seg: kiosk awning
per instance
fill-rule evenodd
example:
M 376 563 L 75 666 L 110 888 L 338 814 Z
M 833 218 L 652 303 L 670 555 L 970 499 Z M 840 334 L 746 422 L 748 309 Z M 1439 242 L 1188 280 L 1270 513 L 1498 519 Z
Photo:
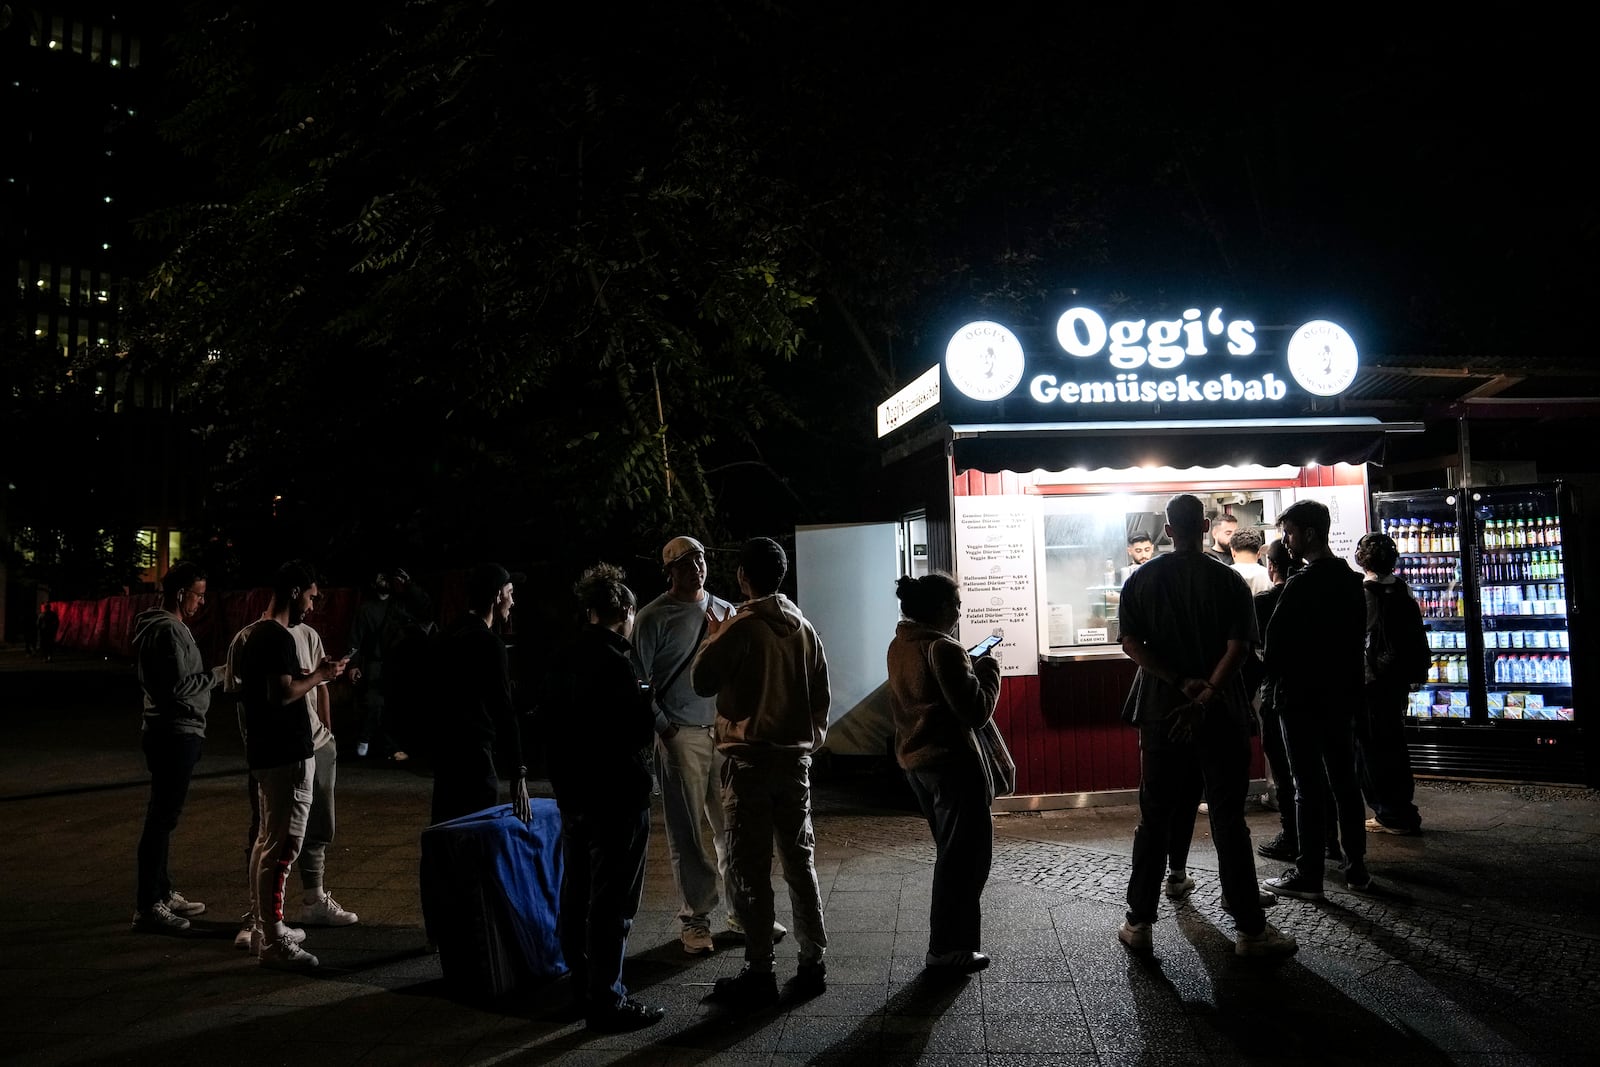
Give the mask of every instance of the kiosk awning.
M 1421 433 L 1422 422 L 1384 422 L 1372 417 L 1331 417 L 1281 420 L 1273 422 L 1234 420 L 1021 424 L 954 425 L 950 427 L 955 470 L 1009 471 L 1060 470 L 1071 468 L 1127 468 L 1151 465 L 1193 467 L 1240 465 L 1318 464 L 1380 462 L 1386 436 L 1397 433 Z

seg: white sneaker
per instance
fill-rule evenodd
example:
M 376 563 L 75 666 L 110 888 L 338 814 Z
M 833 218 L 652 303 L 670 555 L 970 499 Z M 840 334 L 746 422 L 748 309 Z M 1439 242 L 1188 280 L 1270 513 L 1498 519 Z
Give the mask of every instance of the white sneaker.
M 1268 922 L 1260 933 L 1251 935 L 1240 932 L 1237 936 L 1235 944 L 1236 954 L 1240 956 L 1286 956 L 1296 953 L 1298 947 L 1296 939 L 1291 935 L 1284 934 Z
M 253 918 L 248 912 L 242 918 L 241 926 L 234 939 L 234 948 L 241 950 L 252 950 L 252 937 L 256 930 Z
M 206 904 L 199 902 L 193 902 L 189 901 L 176 891 L 171 891 L 166 899 L 165 903 L 168 909 L 176 915 L 186 918 L 191 918 L 203 914 L 206 910 Z
M 711 955 L 714 951 L 714 943 L 709 928 L 701 925 L 683 926 L 681 933 L 681 943 L 686 954 L 693 956 Z
M 1185 898 L 1196 888 L 1193 878 L 1185 874 L 1178 877 L 1168 876 L 1164 886 L 1164 893 L 1168 898 L 1177 901 Z
M 727 927 L 730 932 L 739 936 L 744 936 L 745 930 L 743 925 L 736 915 L 729 913 L 727 920 Z M 772 926 L 772 943 L 775 944 L 781 941 L 788 933 L 788 929 L 774 919 Z
M 1132 923 L 1125 921 L 1119 929 L 1117 934 L 1118 938 L 1130 951 L 1140 954 L 1148 954 L 1153 952 L 1153 936 L 1150 922 Z
M 315 903 L 303 905 L 300 920 L 307 925 L 334 926 L 346 926 L 358 923 L 357 914 L 344 909 L 328 894 L 324 893 L 322 899 Z
M 258 923 L 252 926 L 250 945 L 250 955 L 260 958 L 264 948 L 265 940 L 263 927 Z M 306 938 L 306 932 L 303 928 L 286 927 L 285 935 L 293 944 L 298 945 L 304 942 Z
M 299 943 L 287 933 L 276 940 L 263 944 L 259 958 L 262 966 L 283 970 L 304 972 L 314 970 L 319 966 L 319 960 L 315 956 L 299 947 Z
M 188 919 L 173 913 L 164 902 L 157 902 L 144 912 L 136 911 L 133 918 L 133 928 L 138 931 L 171 934 L 181 933 L 190 929 L 190 923 Z

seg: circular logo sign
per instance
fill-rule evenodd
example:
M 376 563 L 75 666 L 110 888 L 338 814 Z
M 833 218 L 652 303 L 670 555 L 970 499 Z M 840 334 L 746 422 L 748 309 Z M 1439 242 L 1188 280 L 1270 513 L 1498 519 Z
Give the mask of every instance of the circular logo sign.
M 1359 360 L 1355 342 L 1341 326 L 1327 320 L 1313 320 L 1299 327 L 1287 342 L 1287 358 L 1289 370 L 1298 384 L 1310 393 L 1320 396 L 1336 396 L 1351 385 L 1358 370 Z
M 963 394 L 975 400 L 984 401 L 1000 400 L 1009 395 L 1021 381 L 1025 363 L 1023 351 L 1015 335 L 1003 325 L 987 321 L 979 321 L 968 324 L 957 331 L 948 344 L 945 360 L 946 370 L 953 385 Z

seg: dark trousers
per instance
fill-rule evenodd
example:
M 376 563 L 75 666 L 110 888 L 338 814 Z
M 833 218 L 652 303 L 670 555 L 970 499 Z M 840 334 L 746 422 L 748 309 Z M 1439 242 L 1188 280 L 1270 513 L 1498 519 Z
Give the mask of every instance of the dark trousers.
M 1251 935 L 1262 930 L 1266 919 L 1260 906 L 1250 834 L 1243 814 L 1249 783 L 1250 738 L 1244 724 L 1217 713 L 1208 716 L 1193 742 L 1176 744 L 1165 737 L 1166 722 L 1157 723 L 1141 731 L 1140 822 L 1134 834 L 1131 876 L 1127 890 L 1128 922 L 1154 922 L 1171 843 L 1171 828 L 1178 812 L 1194 812 L 1192 784 L 1196 770 L 1202 778 L 1222 887 L 1238 929 Z
M 367 680 L 357 690 L 356 697 L 359 709 L 359 722 L 358 739 L 361 744 L 367 744 L 381 756 L 391 755 L 398 749 L 390 727 L 385 718 L 385 695 L 382 681 Z
M 1356 776 L 1354 749 L 1354 710 L 1307 705 L 1301 708 L 1281 708 L 1280 722 L 1295 787 L 1296 824 L 1299 832 L 1296 867 L 1303 878 L 1320 883 L 1325 871 L 1326 828 L 1328 824 L 1330 799 L 1347 865 L 1362 862 L 1365 855 L 1365 810 Z
M 136 906 L 142 912 L 167 898 L 173 889 L 169 872 L 170 836 L 177 826 L 184 805 L 194 769 L 201 755 L 202 738 L 188 734 L 160 734 L 146 731 L 142 736 L 142 745 L 151 779 L 150 795 L 142 834 L 138 844 Z
M 431 821 L 436 824 L 476 812 L 495 805 L 499 798 L 499 779 L 495 766 L 492 745 L 439 751 L 435 761 L 431 811 Z
M 933 875 L 928 953 L 937 955 L 981 949 L 981 896 L 991 868 L 993 848 L 993 826 L 988 788 L 975 761 L 970 768 L 953 768 L 937 771 L 906 771 L 906 777 L 935 839 L 936 859 Z
M 650 821 L 649 807 L 617 811 L 582 811 L 561 807 L 564 871 L 560 897 L 559 931 L 563 952 L 577 988 L 584 992 L 590 1013 L 620 1007 L 629 994 L 621 978 L 628 938 L 642 896 Z
M 1167 853 L 1168 867 L 1171 872 L 1184 872 L 1187 868 L 1187 860 L 1192 844 L 1199 807 L 1204 798 L 1204 778 L 1197 765 L 1189 768 L 1187 782 L 1174 782 L 1174 794 L 1184 799 L 1175 806 L 1169 832 Z
M 1358 720 L 1356 734 L 1357 767 L 1362 793 L 1380 822 L 1393 828 L 1411 830 L 1420 827 L 1420 815 L 1414 803 L 1414 781 L 1403 727 L 1410 687 L 1379 683 L 1366 686 L 1364 715 Z

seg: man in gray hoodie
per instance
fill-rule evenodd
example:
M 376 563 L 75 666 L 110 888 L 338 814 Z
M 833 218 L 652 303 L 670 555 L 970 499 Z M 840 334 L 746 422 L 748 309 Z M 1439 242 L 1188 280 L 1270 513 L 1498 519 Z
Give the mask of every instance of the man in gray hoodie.
M 717 980 L 712 998 L 739 1008 L 761 1008 L 778 1000 L 773 959 L 774 896 L 771 881 L 772 848 L 777 841 L 794 917 L 800 962 L 794 986 L 801 993 L 818 993 L 824 988 L 826 936 L 815 864 L 809 788 L 810 753 L 825 739 L 831 695 L 821 640 L 795 604 L 778 591 L 787 569 L 787 557 L 776 541 L 755 537 L 742 547 L 737 578 L 745 602 L 724 621 L 708 616 L 707 635 L 691 667 L 691 682 L 698 695 L 716 698 L 715 733 L 718 753 L 725 758 L 721 780 L 729 862 L 727 878 L 732 908 L 745 926 L 745 964 L 739 975 Z
M 196 565 L 185 562 L 172 566 L 163 579 L 162 606 L 142 613 L 135 620 L 134 645 L 138 675 L 143 691 L 142 745 L 151 778 L 151 792 L 137 854 L 137 895 L 133 925 L 136 930 L 173 934 L 189 929 L 189 918 L 203 913 L 206 905 L 188 901 L 173 889 L 168 867 L 171 834 L 178 824 L 194 768 L 200 757 L 212 690 L 223 681 L 223 668 L 207 670 L 185 619 L 195 616 L 206 600 L 206 576 Z

